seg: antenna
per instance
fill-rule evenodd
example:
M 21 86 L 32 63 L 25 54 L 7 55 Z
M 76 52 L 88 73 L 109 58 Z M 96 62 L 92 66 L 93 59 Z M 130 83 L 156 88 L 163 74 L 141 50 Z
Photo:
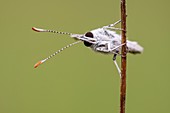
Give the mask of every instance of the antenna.
M 32 27 L 32 31 L 33 30 L 37 32 L 48 32 L 60 34 L 68 35 L 72 35 L 72 33 L 64 32 L 57 31 L 51 30 L 42 29 L 34 27 Z
M 82 41 L 76 41 L 76 42 L 69 44 L 66 46 L 57 51 L 48 57 L 38 62 L 34 65 L 34 68 L 37 68 L 38 66 L 51 58 L 61 52 L 65 49 L 66 49 L 72 46 L 81 42 Z M 39 32 L 45 32 L 47 31 L 43 31 L 43 29 L 34 29 L 37 30 Z
M 87 37 L 82 34 L 76 34 L 65 32 L 56 31 L 52 30 L 43 29 L 34 27 L 32 27 L 32 31 L 33 30 L 37 32 L 49 32 L 59 34 L 70 35 L 70 37 L 76 39 L 77 41 L 77 39 L 82 41 L 86 41 L 90 43 L 96 44 L 96 41 L 98 41 L 94 38 Z

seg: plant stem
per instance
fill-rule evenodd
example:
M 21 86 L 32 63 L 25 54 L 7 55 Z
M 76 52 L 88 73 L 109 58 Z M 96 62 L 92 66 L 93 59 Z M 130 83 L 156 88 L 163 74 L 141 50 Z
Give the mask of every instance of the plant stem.
M 126 0 L 121 0 L 121 20 L 122 20 L 121 24 L 122 34 L 121 33 L 122 40 L 122 44 L 125 43 L 125 45 L 122 46 L 122 48 L 121 55 L 122 53 L 121 62 L 121 79 L 120 94 L 120 113 L 125 113 L 125 109 L 126 95 L 126 52 L 127 54 L 126 50 Z

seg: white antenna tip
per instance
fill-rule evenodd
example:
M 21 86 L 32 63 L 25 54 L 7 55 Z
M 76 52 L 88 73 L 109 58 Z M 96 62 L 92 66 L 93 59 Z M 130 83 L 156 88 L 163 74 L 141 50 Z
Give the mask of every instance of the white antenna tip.
M 47 30 L 42 29 L 34 27 L 32 27 L 32 31 L 33 30 L 37 32 L 46 32 Z

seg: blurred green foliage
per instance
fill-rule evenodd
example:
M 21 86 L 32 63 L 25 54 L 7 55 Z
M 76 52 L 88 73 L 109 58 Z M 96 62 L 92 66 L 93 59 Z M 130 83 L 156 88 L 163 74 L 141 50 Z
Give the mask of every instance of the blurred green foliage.
M 33 66 L 36 62 L 46 57 L 62 47 L 74 41 L 73 39 L 69 39 L 68 36 L 57 35 L 48 33 L 37 33 L 30 30 L 33 26 L 63 31 L 78 33 L 84 33 L 88 31 L 114 22 L 120 18 L 120 0 L 107 0 L 103 1 L 95 0 L 47 0 L 49 1 L 31 0 L 26 1 L 20 0 L 1 0 L 0 9 L 0 49 L 1 53 L 0 57 L 1 61 L 0 70 L 0 113 L 119 113 L 119 95 L 120 79 L 116 69 L 112 61 L 112 55 L 107 55 L 97 54 L 86 47 L 82 44 L 77 45 L 66 50 L 35 70 Z M 127 20 L 128 39 L 138 41 L 144 48 L 144 53 L 140 55 L 128 55 L 127 76 L 127 96 L 126 109 L 127 113 L 166 113 L 170 112 L 169 108 L 170 94 L 170 78 L 169 59 L 170 55 L 169 51 L 170 45 L 169 31 L 170 9 L 168 0 L 158 1 L 143 1 L 131 0 L 127 2 L 127 11 L 128 15 Z M 120 58 L 116 59 L 120 62 Z

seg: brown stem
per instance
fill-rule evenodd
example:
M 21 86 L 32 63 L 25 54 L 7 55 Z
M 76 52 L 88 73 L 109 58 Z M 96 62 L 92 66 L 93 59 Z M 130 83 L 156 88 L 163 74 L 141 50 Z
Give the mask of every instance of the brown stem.
M 121 62 L 121 79 L 120 94 L 120 113 L 125 113 L 125 109 L 126 95 L 126 52 L 127 54 L 126 49 L 126 44 L 122 46 L 122 48 L 121 55 L 122 53 Z M 121 21 L 122 35 L 121 33 L 122 37 L 121 35 L 122 39 L 122 44 L 125 43 L 126 43 L 126 0 L 121 0 L 121 17 L 122 23 Z

